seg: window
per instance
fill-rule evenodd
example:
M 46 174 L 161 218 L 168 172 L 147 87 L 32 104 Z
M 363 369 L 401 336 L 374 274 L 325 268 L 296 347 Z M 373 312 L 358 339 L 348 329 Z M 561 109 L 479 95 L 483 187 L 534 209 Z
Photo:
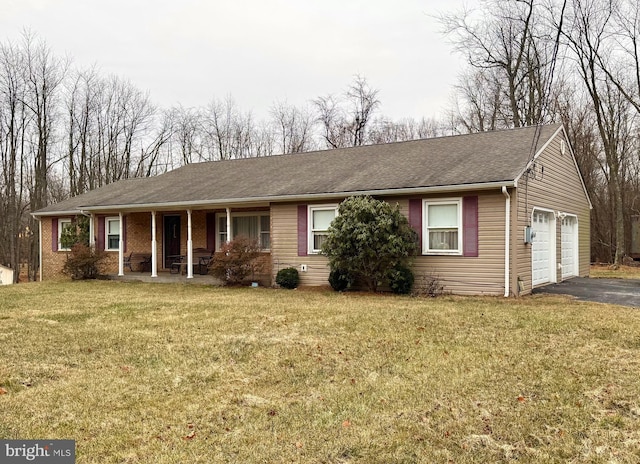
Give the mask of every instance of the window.
M 104 248 L 108 251 L 119 251 L 120 233 L 120 221 L 118 217 L 112 217 L 110 218 L 105 218 L 105 241 L 106 247 Z
M 260 214 L 250 213 L 232 213 L 231 217 L 232 221 L 232 236 L 244 235 L 250 238 L 258 241 L 262 250 L 270 250 L 270 218 L 269 213 Z M 217 214 L 217 221 L 216 248 L 218 251 L 222 245 L 228 240 L 227 221 L 227 214 Z
M 462 226 L 461 199 L 455 199 L 451 200 L 424 201 L 424 206 L 425 228 L 423 236 L 423 252 L 426 254 L 462 254 Z
M 64 231 L 70 229 L 72 226 L 72 218 L 58 218 L 58 251 L 67 251 L 71 248 L 65 247 L 62 243 L 62 236 Z
M 320 252 L 322 245 L 326 240 L 328 236 L 328 230 L 331 223 L 337 215 L 337 206 L 333 205 L 325 206 L 310 206 L 308 215 L 309 225 L 309 238 L 308 242 L 309 246 L 308 254 L 316 254 Z

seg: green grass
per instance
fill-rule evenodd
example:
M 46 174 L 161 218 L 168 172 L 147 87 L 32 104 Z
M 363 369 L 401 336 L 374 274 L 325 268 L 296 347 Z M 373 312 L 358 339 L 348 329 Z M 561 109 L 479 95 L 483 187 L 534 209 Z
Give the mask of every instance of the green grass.
M 435 299 L 294 290 L 240 289 L 96 281 L 25 284 L 0 288 L 0 388 L 0 439 L 75 438 L 78 463 L 257 463 L 288 462 L 315 463 L 522 462 L 631 463 L 640 462 L 640 312 L 628 308 L 579 302 L 556 296 L 534 296 L 517 299 L 442 297 Z

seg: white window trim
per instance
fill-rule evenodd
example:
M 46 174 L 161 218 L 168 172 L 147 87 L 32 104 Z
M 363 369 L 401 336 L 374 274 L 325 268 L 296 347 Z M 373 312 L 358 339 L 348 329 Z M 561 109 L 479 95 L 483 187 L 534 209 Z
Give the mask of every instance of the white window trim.
M 115 248 L 109 248 L 109 223 L 112 221 L 120 221 L 120 217 L 118 216 L 113 216 L 109 217 L 105 217 L 105 238 L 104 236 L 105 251 L 114 251 L 118 252 L 119 250 L 119 245 Z M 121 238 L 121 237 L 118 236 L 119 242 Z
M 57 246 L 58 251 L 70 251 L 70 248 L 66 248 L 62 247 L 61 240 L 61 238 L 63 230 L 65 224 L 67 224 L 71 225 L 72 223 L 72 219 L 70 218 L 58 218 L 58 248 Z
M 423 199 L 422 215 L 423 213 L 423 224 L 422 255 L 436 255 L 459 256 L 463 255 L 463 226 L 462 221 L 463 217 L 462 208 L 462 197 L 457 197 L 455 198 L 427 199 Z M 458 250 L 429 249 L 429 229 L 428 218 L 429 220 L 428 210 L 428 206 L 445 205 L 450 204 L 457 204 L 457 213 L 458 245 Z
M 338 204 L 324 204 L 322 205 L 308 205 L 307 222 L 307 237 L 308 251 L 307 249 L 309 255 L 315 255 L 320 254 L 321 250 L 313 248 L 314 242 L 314 234 L 318 232 L 322 232 L 325 230 L 313 230 L 313 212 L 316 211 L 326 210 L 331 210 L 335 211 L 335 216 L 338 216 Z
M 215 228 L 216 226 L 215 235 L 215 247 L 216 251 L 220 251 L 221 247 L 223 244 L 220 238 L 221 232 L 219 229 L 219 224 L 220 218 L 224 218 L 226 221 L 227 213 L 216 213 L 215 220 Z M 231 218 L 238 217 L 261 217 L 265 216 L 270 217 L 270 211 L 242 212 L 236 213 L 232 211 L 231 214 Z M 261 247 L 261 238 L 263 232 L 261 228 L 261 222 L 262 221 L 258 220 L 258 240 Z M 270 252 L 270 248 L 261 248 L 261 252 Z M 237 235 L 233 229 L 234 236 Z

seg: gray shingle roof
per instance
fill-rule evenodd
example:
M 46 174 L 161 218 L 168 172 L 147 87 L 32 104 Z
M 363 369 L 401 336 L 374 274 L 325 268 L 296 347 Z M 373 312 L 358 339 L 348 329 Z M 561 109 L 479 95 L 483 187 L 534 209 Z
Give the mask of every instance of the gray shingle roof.
M 560 125 L 548 125 L 537 128 L 533 127 L 366 146 L 268 157 L 209 162 L 187 165 L 157 177 L 120 181 L 40 210 L 36 214 L 73 211 L 82 208 L 163 204 L 211 204 L 222 202 L 295 198 L 318 195 L 399 190 L 507 182 L 513 181 L 522 173 L 531 157 L 559 129 Z

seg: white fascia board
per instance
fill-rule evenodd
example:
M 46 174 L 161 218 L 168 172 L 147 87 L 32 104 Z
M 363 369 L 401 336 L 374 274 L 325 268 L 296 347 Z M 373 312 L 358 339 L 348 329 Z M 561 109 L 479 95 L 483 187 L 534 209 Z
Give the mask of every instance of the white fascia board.
M 522 170 L 515 180 L 516 186 L 518 182 L 529 168 L 531 167 L 536 160 L 544 151 L 555 138 L 559 132 L 563 131 L 563 125 L 561 125 L 547 140 L 541 148 L 537 150 L 533 156 Z M 540 130 L 542 130 L 542 126 L 539 126 Z

